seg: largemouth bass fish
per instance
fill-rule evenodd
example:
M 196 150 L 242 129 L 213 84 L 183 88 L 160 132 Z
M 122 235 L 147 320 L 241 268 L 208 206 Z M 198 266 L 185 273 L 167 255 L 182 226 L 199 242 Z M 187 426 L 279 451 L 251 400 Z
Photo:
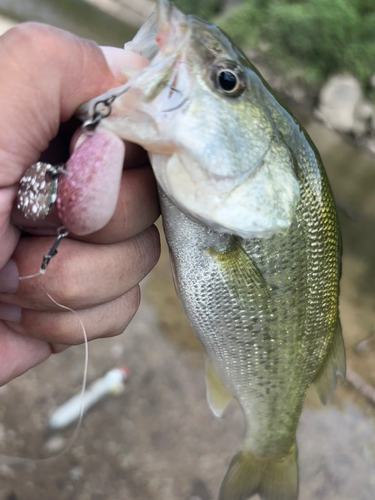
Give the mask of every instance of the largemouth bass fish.
M 142 145 L 149 153 L 159 188 L 165 234 L 169 245 L 175 285 L 183 307 L 206 352 L 207 399 L 215 415 L 220 416 L 233 396 L 239 401 L 246 419 L 246 435 L 242 449 L 232 459 L 220 490 L 219 500 L 244 500 L 257 493 L 265 500 L 295 500 L 298 496 L 298 476 L 296 430 L 308 387 L 314 382 L 323 404 L 332 398 L 339 374 L 345 376 L 345 355 L 338 310 L 341 249 L 338 220 L 333 196 L 319 155 L 303 128 L 277 98 L 241 50 L 217 27 L 194 17 L 185 15 L 166 0 L 158 0 L 156 10 L 137 35 L 125 48 L 139 53 L 150 59 L 150 65 L 130 78 L 129 83 L 89 103 L 83 111 L 89 116 L 94 104 L 111 95 L 118 96 L 112 105 L 112 114 L 101 123 L 123 138 Z

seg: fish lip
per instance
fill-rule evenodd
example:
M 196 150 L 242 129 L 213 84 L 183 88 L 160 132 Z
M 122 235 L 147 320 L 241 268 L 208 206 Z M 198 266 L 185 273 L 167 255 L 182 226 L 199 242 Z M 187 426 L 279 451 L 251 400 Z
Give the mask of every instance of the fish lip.
M 147 56 L 151 64 L 143 69 L 129 81 L 130 87 L 137 87 L 139 91 L 143 92 L 143 104 L 149 105 L 152 101 L 156 102 L 166 89 L 173 89 L 174 80 L 178 80 L 179 72 L 179 64 L 186 61 L 186 48 L 192 35 L 191 24 L 191 17 L 184 14 L 167 0 L 158 0 L 156 8 L 140 31 L 133 40 L 125 45 L 125 50 L 130 50 Z M 153 109 L 159 112 L 173 112 L 189 102 L 189 96 L 178 88 L 177 89 L 183 98 L 177 105 L 168 106 L 164 109 Z M 169 79 L 163 82 L 163 77 L 167 77 Z M 155 73 L 159 77 L 155 79 Z M 143 50 L 147 54 L 142 54 Z
M 168 0 L 157 0 L 156 7 L 136 35 L 133 40 L 125 44 L 125 50 L 130 50 L 139 54 L 151 61 L 156 57 L 159 52 L 166 54 L 176 51 L 177 47 L 181 46 L 181 39 L 184 46 L 184 37 L 180 35 L 184 28 L 189 28 L 191 25 L 192 16 L 186 15 Z
M 157 0 L 156 5 L 156 13 L 157 25 L 158 29 L 156 37 L 156 41 L 160 47 L 168 38 L 170 32 L 172 28 L 171 24 L 172 16 L 172 4 L 167 0 Z
M 123 105 L 120 113 L 116 113 L 116 100 L 128 91 L 134 98 L 127 102 L 130 103 L 128 119 L 134 110 L 133 102 L 137 101 L 138 110 L 149 117 L 155 124 L 156 129 L 159 119 L 152 114 L 169 113 L 178 110 L 189 105 L 190 101 L 186 86 L 178 89 L 182 95 L 182 99 L 176 103 L 166 97 L 165 91 L 171 88 L 174 80 L 178 74 L 178 64 L 182 59 L 186 59 L 185 52 L 191 36 L 191 17 L 184 14 L 167 0 L 158 0 L 156 8 L 139 31 L 133 40 L 125 44 L 125 50 L 133 51 L 145 57 L 150 61 L 150 65 L 142 69 L 124 85 L 113 89 L 81 106 L 76 114 L 82 121 L 87 120 L 92 116 L 96 103 L 112 96 L 116 97 L 114 104 L 111 108 L 111 117 L 102 124 L 109 124 L 112 118 L 118 115 L 123 117 L 127 114 Z M 170 77 L 163 83 L 163 77 L 168 77 L 170 71 Z M 160 77 L 155 79 L 155 72 Z

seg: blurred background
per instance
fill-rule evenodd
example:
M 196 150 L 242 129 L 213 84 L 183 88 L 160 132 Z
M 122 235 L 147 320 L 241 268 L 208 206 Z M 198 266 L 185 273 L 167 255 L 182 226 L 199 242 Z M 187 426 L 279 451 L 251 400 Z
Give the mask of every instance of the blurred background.
M 348 385 L 340 384 L 333 404 L 322 408 L 312 387 L 309 393 L 298 431 L 301 477 L 300 500 L 373 500 L 375 488 L 375 161 L 374 153 L 375 11 L 374 0 L 178 0 L 176 4 L 184 10 L 215 21 L 239 43 L 285 103 L 289 105 L 306 127 L 323 157 L 339 208 L 344 244 L 340 307 L 348 360 Z M 240 444 L 243 433 L 243 419 L 239 407 L 232 402 L 222 420 L 215 420 L 206 404 L 202 350 L 178 304 L 170 276 L 167 252 L 164 244 L 160 263 L 143 284 L 143 300 L 139 311 L 124 335 L 118 338 L 95 341 L 90 346 L 89 383 L 117 366 L 127 365 L 132 372 L 124 392 L 115 397 L 107 397 L 86 415 L 79 435 L 70 451 L 55 461 L 30 463 L 22 466 L 11 460 L 0 459 L 0 500 L 215 500 L 229 461 Z M 0 389 L 0 454 L 46 459 L 62 450 L 72 433 L 72 428 L 59 432 L 48 431 L 48 420 L 52 412 L 80 390 L 84 358 L 83 348 L 79 347 L 64 352 Z M 146 0 L 0 0 L 0 33 L 18 23 L 30 20 L 48 23 L 95 40 L 100 44 L 121 46 L 133 36 L 152 9 L 152 3 Z

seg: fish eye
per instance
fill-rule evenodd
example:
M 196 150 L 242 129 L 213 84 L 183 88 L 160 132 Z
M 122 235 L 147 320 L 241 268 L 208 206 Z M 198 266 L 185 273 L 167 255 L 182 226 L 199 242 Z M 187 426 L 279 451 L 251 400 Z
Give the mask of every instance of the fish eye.
M 211 79 L 216 89 L 220 92 L 230 97 L 237 97 L 242 94 L 245 88 L 244 74 L 241 68 L 231 61 L 223 61 L 213 66 L 211 73 Z
M 217 76 L 218 82 L 222 90 L 226 92 L 232 92 L 236 89 L 238 81 L 237 80 L 237 76 L 231 71 L 225 70 L 223 70 L 219 72 Z

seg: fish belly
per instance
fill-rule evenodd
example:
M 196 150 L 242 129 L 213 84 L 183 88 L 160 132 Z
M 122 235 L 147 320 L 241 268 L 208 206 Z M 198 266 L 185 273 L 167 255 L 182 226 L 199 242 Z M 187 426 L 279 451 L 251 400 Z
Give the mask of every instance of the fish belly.
M 161 199 L 164 229 L 171 252 L 173 273 L 180 300 L 196 334 L 203 344 L 213 368 L 225 386 L 240 403 L 244 411 L 247 424 L 246 447 L 262 456 L 286 454 L 294 444 L 295 432 L 307 389 L 311 383 L 316 370 L 315 363 L 311 362 L 306 365 L 306 355 L 303 332 L 306 318 L 306 264 L 303 252 L 298 252 L 297 244 L 298 234 L 283 238 L 243 242 L 250 265 L 254 265 L 262 277 L 267 288 L 264 293 L 251 283 L 244 283 L 248 275 L 244 269 L 244 276 L 237 276 L 242 270 L 227 274 L 212 253 L 225 254 L 231 247 L 232 236 L 215 232 L 189 219 L 161 192 Z

